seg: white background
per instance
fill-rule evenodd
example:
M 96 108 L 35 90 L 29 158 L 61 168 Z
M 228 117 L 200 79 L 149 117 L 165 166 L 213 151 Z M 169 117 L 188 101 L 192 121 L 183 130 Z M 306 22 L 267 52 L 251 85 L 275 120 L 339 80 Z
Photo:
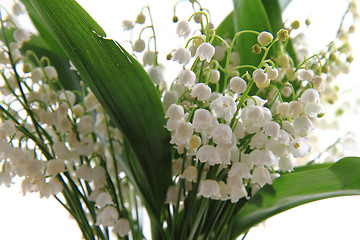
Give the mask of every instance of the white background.
M 346 239 L 360 239 L 359 225 L 360 219 L 360 197 L 346 197 L 320 201 L 302 206 L 278 215 L 270 219 L 265 223 L 251 230 L 246 239 L 255 240 L 266 238 L 268 240 L 327 239 L 331 240 Z M 0 239 L 9 240 L 35 239 L 40 240 L 50 239 L 54 240 L 73 239 L 81 239 L 81 235 L 75 222 L 69 218 L 65 210 L 53 199 L 39 199 L 38 194 L 29 194 L 23 198 L 20 192 L 19 183 L 9 189 L 0 186 Z M 159 63 L 170 64 L 163 58 L 170 50 L 180 46 L 175 35 L 175 29 L 176 25 L 171 22 L 174 0 L 163 1 L 159 0 L 148 1 L 132 0 L 123 1 L 119 0 L 78 0 L 85 8 L 105 30 L 108 36 L 121 42 L 129 38 L 129 33 L 122 33 L 121 22 L 124 19 L 134 20 L 143 5 L 150 4 L 157 33 L 159 51 L 164 53 Z M 333 38 L 342 14 L 345 10 L 347 0 L 304 0 L 300 1 L 294 0 L 285 14 L 285 19 L 298 19 L 303 20 L 309 16 L 312 21 L 312 27 L 307 39 L 315 49 L 321 49 Z M 210 10 L 213 23 L 217 26 L 221 21 L 232 9 L 232 0 L 203 0 L 202 5 Z M 358 87 L 356 70 L 359 69 L 359 51 L 355 48 L 355 61 L 352 67 L 352 74 L 346 77 L 347 84 L 354 79 L 350 84 L 354 84 Z M 358 131 L 358 124 L 356 120 L 342 124 L 350 129 Z M 173 70 L 165 70 L 165 77 L 173 78 Z M 189 18 L 187 14 L 179 12 L 178 16 L 180 20 Z M 0 0 L 0 4 L 9 4 L 13 0 Z M 190 4 L 183 2 L 182 7 L 190 9 Z

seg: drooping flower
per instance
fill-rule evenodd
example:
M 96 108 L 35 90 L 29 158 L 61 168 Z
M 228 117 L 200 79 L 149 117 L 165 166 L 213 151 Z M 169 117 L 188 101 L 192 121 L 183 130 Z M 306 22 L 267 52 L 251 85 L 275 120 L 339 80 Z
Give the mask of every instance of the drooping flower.
M 236 105 L 235 101 L 232 97 L 228 96 L 220 96 L 210 104 L 210 107 L 215 113 L 218 118 L 223 118 L 228 122 L 230 122 L 236 110 Z
M 183 20 L 179 22 L 176 29 L 176 34 L 180 37 L 182 37 L 187 38 L 190 34 L 191 30 L 189 22 L 185 20 Z
M 190 62 L 191 58 L 191 53 L 188 49 L 182 48 L 178 48 L 174 53 L 172 57 L 173 62 L 174 61 L 177 61 L 178 63 L 183 65 L 184 66 L 185 66 Z
M 211 88 L 203 83 L 199 83 L 195 85 L 194 84 L 191 94 L 191 96 L 198 99 L 200 101 L 204 101 L 210 98 L 211 94 Z
M 121 238 L 122 237 L 126 236 L 130 231 L 130 224 L 128 220 L 123 218 L 120 218 L 116 223 L 113 228 L 113 232 L 119 234 Z
M 215 52 L 215 47 L 212 45 L 206 42 L 204 42 L 197 48 L 195 56 L 196 57 L 198 56 L 200 59 L 200 61 L 207 60 L 205 61 L 210 62 Z
M 221 198 L 220 187 L 217 181 L 209 179 L 206 179 L 206 180 L 200 183 L 200 187 L 199 194 L 204 197 L 207 198 L 216 197 Z
M 243 79 L 239 77 L 233 77 L 230 81 L 230 89 L 235 92 L 239 94 L 243 93 L 246 89 L 247 85 L 244 79 Z
M 203 163 L 207 162 L 210 165 L 220 164 L 221 162 L 221 158 L 219 153 L 215 147 L 211 145 L 204 145 L 200 147 L 196 154 L 196 160 L 198 160 Z
M 192 70 L 184 69 L 182 70 L 181 70 L 178 76 L 177 81 L 178 82 L 181 84 L 182 84 L 187 87 L 192 87 L 194 84 L 196 79 L 196 75 L 195 74 Z

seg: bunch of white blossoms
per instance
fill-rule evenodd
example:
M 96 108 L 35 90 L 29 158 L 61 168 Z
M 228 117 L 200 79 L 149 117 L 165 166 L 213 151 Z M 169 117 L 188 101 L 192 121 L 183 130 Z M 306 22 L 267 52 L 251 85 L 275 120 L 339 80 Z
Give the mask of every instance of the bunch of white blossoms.
M 206 36 L 195 36 L 189 39 L 190 47 L 180 48 L 173 52 L 172 60 L 177 61 L 183 68 L 169 90 L 165 92 L 163 99 L 167 120 L 166 127 L 171 133 L 171 142 L 176 150 L 174 165 L 174 184 L 179 185 L 181 180 L 198 187 L 198 194 L 206 198 L 235 202 L 242 198 L 248 198 L 266 184 L 271 184 L 274 179 L 280 176 L 279 172 L 289 172 L 293 170 L 297 158 L 302 158 L 311 150 L 307 138 L 313 128 L 312 119 L 322 115 L 324 111 L 320 101 L 319 91 L 323 91 L 325 78 L 321 73 L 317 74 L 306 65 L 312 60 L 308 59 L 298 66 L 292 66 L 289 55 L 282 55 L 273 61 L 265 58 L 258 66 L 249 67 L 252 74 L 246 72 L 241 75 L 238 70 L 242 68 L 236 51 L 227 52 L 232 46 L 230 40 L 216 46 L 212 44 L 214 39 L 208 36 L 215 36 L 215 29 L 204 29 Z M 281 29 L 276 39 L 270 32 L 258 32 L 258 42 L 254 48 L 258 46 L 266 54 L 274 42 L 283 41 L 287 38 L 288 30 Z M 191 32 L 189 21 L 179 21 L 177 31 L 178 36 L 188 38 Z M 170 187 L 167 201 L 176 203 L 178 193 L 187 194 L 182 191 L 173 191 L 174 187 Z M 248 94 L 256 84 L 260 96 Z M 220 67 L 220 63 L 225 57 L 230 62 L 229 66 Z M 278 68 L 284 65 L 287 60 L 286 67 L 280 72 Z M 191 68 L 186 68 L 190 62 L 194 62 Z M 221 86 L 225 81 L 225 88 L 221 91 Z M 189 190 L 189 184 L 185 184 Z
M 28 52 L 26 57 L 22 55 L 20 49 L 23 43 L 29 40 L 31 34 L 13 24 L 6 27 L 13 32 L 15 42 L 1 42 L 0 60 L 1 78 L 0 90 L 1 94 L 0 108 L 1 112 L 0 131 L 0 184 L 9 187 L 16 181 L 21 180 L 23 194 L 30 192 L 39 192 L 41 198 L 48 198 L 53 195 L 61 202 L 71 202 L 69 193 L 70 189 L 74 191 L 74 195 L 93 203 L 81 205 L 89 214 L 88 221 L 95 225 L 101 225 L 105 227 L 112 227 L 114 232 L 122 237 L 130 231 L 129 221 L 123 217 L 124 203 L 114 202 L 118 193 L 110 188 L 116 182 L 124 187 L 122 194 L 126 194 L 127 184 L 122 181 L 118 175 L 121 171 L 115 158 L 121 156 L 122 148 L 122 135 L 118 129 L 111 126 L 107 116 L 94 95 L 83 83 L 80 83 L 82 90 L 77 92 L 63 89 L 56 69 L 50 65 L 50 61 L 47 57 L 38 58 L 33 52 Z M 18 1 L 14 6 L 14 14 L 24 14 L 22 4 Z M 7 15 L 7 19 L 13 19 L 11 23 L 16 23 L 14 15 Z M 29 60 L 30 54 L 35 62 Z

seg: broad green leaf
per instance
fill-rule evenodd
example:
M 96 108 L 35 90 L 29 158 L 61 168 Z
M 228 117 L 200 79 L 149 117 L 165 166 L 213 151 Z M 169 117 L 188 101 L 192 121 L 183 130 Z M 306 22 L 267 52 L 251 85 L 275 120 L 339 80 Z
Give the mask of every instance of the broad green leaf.
M 339 196 L 356 195 L 360 194 L 360 157 L 349 157 L 340 160 L 331 166 L 327 168 L 296 172 L 284 175 L 274 181 L 272 185 L 267 185 L 263 188 L 247 202 L 243 206 L 238 212 L 234 218 L 232 230 L 232 238 L 235 239 L 239 234 L 243 233 L 255 225 L 265 220 L 270 217 L 289 209 L 303 204 L 322 199 Z
M 39 41 L 41 41 L 42 47 L 44 49 L 50 50 L 58 55 L 63 58 L 68 58 L 51 32 L 48 27 L 35 9 L 30 2 L 30 0 L 21 0 L 21 1 L 25 6 L 29 16 L 31 20 L 38 32 L 39 37 Z
M 75 0 L 31 0 L 32 4 L 39 13 L 81 75 L 82 79 L 88 84 L 115 125 L 120 128 L 132 149 L 126 147 L 126 156 L 132 156 L 132 150 L 135 157 L 125 158 L 120 162 L 132 181 L 144 198 L 146 206 L 151 215 L 159 219 L 167 189 L 171 181 L 171 158 L 169 140 L 169 134 L 165 128 L 164 113 L 159 95 L 151 80 L 139 63 L 116 42 L 105 37 L 105 33 L 102 29 Z
M 234 8 L 235 32 L 238 32 L 242 30 L 246 30 L 267 31 L 272 32 L 272 30 L 270 22 L 263 4 L 261 0 L 233 0 Z M 250 64 L 256 66 L 260 63 L 261 55 L 259 55 L 252 53 L 252 46 L 257 43 L 257 35 L 249 33 L 243 33 L 237 40 L 237 49 L 240 56 L 240 60 L 241 64 Z

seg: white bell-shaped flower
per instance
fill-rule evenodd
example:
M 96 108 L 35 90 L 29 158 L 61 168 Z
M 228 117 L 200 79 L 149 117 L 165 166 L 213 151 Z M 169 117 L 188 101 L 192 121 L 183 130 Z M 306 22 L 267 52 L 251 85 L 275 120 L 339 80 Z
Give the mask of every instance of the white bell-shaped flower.
M 296 117 L 293 122 L 293 126 L 296 133 L 300 136 L 306 136 L 310 130 L 311 131 L 313 128 L 313 124 L 311 120 L 306 115 L 302 115 L 297 117 Z
M 276 160 L 275 156 L 272 151 L 271 151 L 267 149 L 256 149 L 250 153 L 250 156 L 254 164 L 258 166 L 275 166 L 276 164 Z
M 193 134 L 193 127 L 191 123 L 189 122 L 185 122 L 184 120 L 180 120 L 178 124 L 174 133 L 172 136 L 170 143 L 182 146 L 188 145 Z
M 220 76 L 220 72 L 217 70 L 210 70 L 207 75 L 208 75 L 209 81 L 210 83 L 214 83 L 215 84 L 219 82 Z
M 270 67 L 272 68 L 268 68 L 267 73 L 268 74 L 268 78 L 271 80 L 276 80 L 278 78 L 279 74 L 279 73 L 278 69 L 274 68 Z
M 211 133 L 211 136 L 213 140 L 216 144 L 231 144 L 233 135 L 231 127 L 228 125 L 221 123 L 216 126 Z
M 30 40 L 30 33 L 26 30 L 22 28 L 17 28 L 19 29 L 16 29 L 13 33 L 14 40 L 18 43 L 22 43 L 26 41 Z
M 252 167 L 247 164 L 248 163 L 240 162 L 236 162 L 234 163 L 233 163 L 230 170 L 229 171 L 228 175 L 229 177 L 238 176 L 242 178 L 243 179 L 250 179 L 252 176 L 250 170 L 251 172 Z
M 298 101 L 291 101 L 289 104 L 289 112 L 291 116 L 295 117 L 299 115 L 303 112 L 303 108 L 302 104 Z
M 114 206 L 109 205 L 105 207 L 100 209 L 99 210 L 96 217 L 96 221 L 95 225 L 114 226 L 115 223 L 118 218 L 119 217 L 118 212 Z
M 198 109 L 194 112 L 193 123 L 192 121 L 195 131 L 199 132 L 202 131 L 207 131 L 208 129 L 212 129 L 215 124 L 216 124 L 216 120 L 214 117 L 208 110 L 204 109 Z
M 142 58 L 144 66 L 148 65 L 152 65 L 154 64 L 155 56 L 155 52 L 151 51 L 145 51 L 143 55 L 143 60 Z
M 191 96 L 198 99 L 200 101 L 204 101 L 210 98 L 211 94 L 211 88 L 203 83 L 199 83 L 195 85 L 194 84 L 191 94 Z
M 173 61 L 177 61 L 178 63 L 183 65 L 184 66 L 185 66 L 190 62 L 191 58 L 191 53 L 188 49 L 182 48 L 178 48 L 173 54 L 172 59 Z
M 293 169 L 295 165 L 295 158 L 294 158 L 290 155 L 286 155 L 288 156 L 284 156 L 280 157 L 279 162 L 279 167 L 282 172 L 289 172 L 293 171 Z
M 195 57 L 199 57 L 200 59 L 200 61 L 207 60 L 205 61 L 210 62 L 215 52 L 215 47 L 212 45 L 206 42 L 204 42 L 197 48 L 196 52 Z
M 16 1 L 12 8 L 13 13 L 17 16 L 22 15 L 20 14 L 25 14 L 26 12 L 26 8 L 23 3 L 19 2 L 21 1 Z
M 82 179 L 86 181 L 91 181 L 93 179 L 93 175 L 91 167 L 86 165 L 81 165 L 77 170 L 76 168 L 75 175 L 76 177 L 80 179 Z
M 269 74 L 265 73 L 264 69 L 258 68 L 260 69 L 256 69 L 253 73 L 253 79 L 255 83 L 261 84 L 265 83 L 268 79 L 268 75 Z
M 230 122 L 236 110 L 236 105 L 235 101 L 232 97 L 228 96 L 220 96 L 210 104 L 210 108 L 215 112 L 216 116 L 216 117 L 225 119 L 228 122 Z
M 181 70 L 178 76 L 177 81 L 178 82 L 181 84 L 182 84 L 187 87 L 192 87 L 194 84 L 196 79 L 196 75 L 192 70 L 186 69 L 182 69 L 184 70 Z
M 198 160 L 203 163 L 207 162 L 210 165 L 220 164 L 221 162 L 221 157 L 219 153 L 215 147 L 211 145 L 203 145 L 203 146 L 199 148 L 196 154 L 196 158 L 194 159 Z
M 290 109 L 289 108 L 289 103 L 287 102 L 283 102 L 279 104 L 278 104 L 276 108 L 276 113 L 280 115 L 281 117 L 285 117 L 289 116 Z
M 46 172 L 46 175 L 50 175 L 54 176 L 65 171 L 65 165 L 64 160 L 60 159 L 54 159 L 47 162 Z
M 53 66 L 46 66 L 45 68 L 44 66 L 44 71 L 49 79 L 56 79 L 58 78 L 58 74 L 55 67 Z
M 272 41 L 273 40 L 273 36 L 270 32 L 264 31 L 259 34 L 257 39 L 259 43 L 261 46 L 265 46 L 269 45 Z
M 96 199 L 96 205 L 100 207 L 101 208 L 106 206 L 107 205 L 113 204 L 112 198 L 110 194 L 110 193 L 107 192 L 103 192 L 99 194 Z
M 95 131 L 95 125 L 94 118 L 90 115 L 85 115 L 81 117 L 77 126 L 77 130 L 78 130 L 80 134 L 84 135 L 88 135 L 87 134 Z
M 134 43 L 133 47 L 134 51 L 139 53 L 142 52 L 145 48 L 145 41 L 141 39 L 137 39 Z
M 314 72 L 311 70 L 302 69 L 300 70 L 299 71 L 299 76 L 300 80 L 307 81 L 307 82 L 311 82 L 313 77 L 314 77 Z
M 232 203 L 235 203 L 239 201 L 242 197 L 248 198 L 248 194 L 246 189 L 244 185 L 242 184 L 240 184 L 235 187 L 231 188 L 230 193 L 230 198 Z
M 31 78 L 33 82 L 38 82 L 44 79 L 45 76 L 43 70 L 39 67 L 35 67 L 37 68 L 32 69 L 31 74 Z
M 264 148 L 268 146 L 269 142 L 268 136 L 266 135 L 262 132 L 257 132 L 251 139 L 249 145 L 251 149 L 258 148 Z
M 280 132 L 280 125 L 277 123 L 273 121 L 272 121 L 268 123 L 263 127 L 264 132 L 266 135 L 275 139 L 278 139 Z
M 307 138 L 296 138 L 289 143 L 290 150 L 293 155 L 295 158 L 304 157 L 310 151 L 311 147 L 309 143 L 308 142 Z
M 322 104 L 318 103 L 306 103 L 305 106 L 305 114 L 309 116 L 310 117 L 318 117 L 316 116 L 325 112 L 325 110 Z
M 207 198 L 216 197 L 221 198 L 220 187 L 217 181 L 209 179 L 206 179 L 206 180 L 200 183 L 200 187 L 199 194 L 204 197 Z
M 197 182 L 197 178 L 198 174 L 197 168 L 194 166 L 190 166 L 192 165 L 188 166 L 184 169 L 184 171 L 180 176 L 180 178 L 185 178 L 187 181 L 194 182 L 194 183 Z
M 183 37 L 185 38 L 189 36 L 191 31 L 190 24 L 188 21 L 184 20 L 183 20 L 179 22 L 176 29 L 176 33 L 179 37 Z
M 179 120 L 183 118 L 184 116 L 184 110 L 182 106 L 175 104 L 171 104 L 166 113 L 165 118 L 167 118 L 175 120 Z
M 270 173 L 268 169 L 262 166 L 259 166 L 255 168 L 253 172 L 253 176 L 251 179 L 251 183 L 255 183 L 260 185 L 260 187 L 262 187 L 266 184 L 272 184 L 272 178 Z
M 245 137 L 245 127 L 243 123 L 239 120 L 236 124 L 234 131 L 234 133 L 237 139 L 241 139 Z
M 317 90 L 319 91 L 317 92 L 321 92 L 325 91 L 326 86 L 325 82 L 325 78 L 322 76 L 316 76 L 313 81 L 314 88 Z
M 164 81 L 163 72 L 161 67 L 159 66 L 152 66 L 154 67 L 150 67 L 148 71 L 148 74 L 151 79 L 155 85 L 157 85 Z
M 127 235 L 130 231 L 130 224 L 128 220 L 123 218 L 120 218 L 116 223 L 114 226 L 112 231 L 115 233 L 120 235 L 120 237 L 123 237 Z
M 304 91 L 300 98 L 299 97 L 300 102 L 305 103 L 319 103 L 320 101 L 320 96 L 318 91 L 314 89 L 309 88 Z
M 231 90 L 239 94 L 243 93 L 246 89 L 247 85 L 245 80 L 239 77 L 233 77 L 230 81 L 230 90 Z

